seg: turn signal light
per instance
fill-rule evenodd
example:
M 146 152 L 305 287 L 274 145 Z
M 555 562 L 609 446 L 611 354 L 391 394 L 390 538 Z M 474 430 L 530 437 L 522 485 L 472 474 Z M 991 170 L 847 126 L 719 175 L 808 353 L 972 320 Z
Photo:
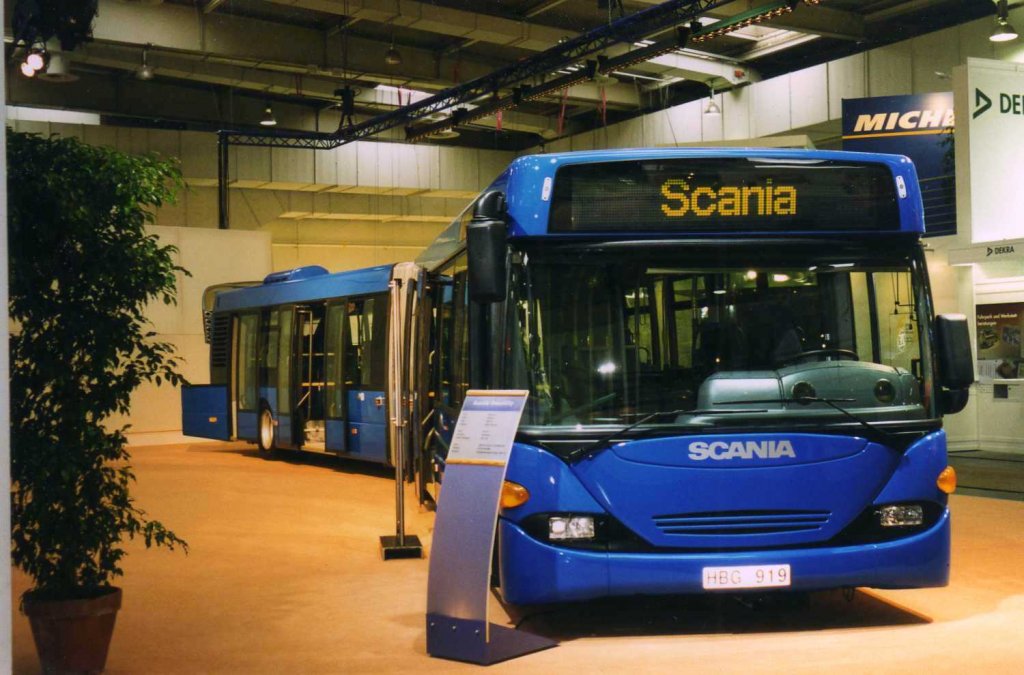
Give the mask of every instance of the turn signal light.
M 500 503 L 502 508 L 515 508 L 527 502 L 530 497 L 528 490 L 523 486 L 517 483 L 506 480 L 503 483 Z
M 955 470 L 952 466 L 947 466 L 939 475 L 936 482 L 938 488 L 943 492 L 947 494 L 951 494 L 955 491 L 957 484 L 957 478 Z

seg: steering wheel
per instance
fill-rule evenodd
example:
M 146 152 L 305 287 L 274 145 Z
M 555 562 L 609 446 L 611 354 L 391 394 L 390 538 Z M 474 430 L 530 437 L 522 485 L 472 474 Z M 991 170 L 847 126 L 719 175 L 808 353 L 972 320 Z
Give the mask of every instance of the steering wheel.
M 813 350 L 805 351 L 778 360 L 775 364 L 776 368 L 811 358 L 833 356 L 856 361 L 860 359 L 857 353 L 851 350 L 836 348 L 825 348 Z

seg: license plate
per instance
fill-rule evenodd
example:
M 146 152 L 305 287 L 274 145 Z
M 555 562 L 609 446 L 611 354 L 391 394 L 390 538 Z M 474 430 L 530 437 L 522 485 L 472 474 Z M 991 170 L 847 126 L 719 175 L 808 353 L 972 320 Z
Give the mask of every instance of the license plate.
M 789 564 L 741 566 L 719 567 L 704 567 L 702 573 L 703 588 L 707 590 L 787 587 L 791 585 L 791 572 Z

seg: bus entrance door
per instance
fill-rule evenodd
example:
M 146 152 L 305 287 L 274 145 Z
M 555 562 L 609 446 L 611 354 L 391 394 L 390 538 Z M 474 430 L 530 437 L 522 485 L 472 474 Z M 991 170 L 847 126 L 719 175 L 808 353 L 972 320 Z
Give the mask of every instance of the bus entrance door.
M 298 398 L 295 409 L 296 421 L 293 427 L 300 436 L 295 440 L 306 450 L 326 451 L 324 404 L 325 374 L 324 360 L 325 351 L 324 306 L 299 308 L 296 312 L 296 337 L 298 342 L 296 372 L 298 384 Z

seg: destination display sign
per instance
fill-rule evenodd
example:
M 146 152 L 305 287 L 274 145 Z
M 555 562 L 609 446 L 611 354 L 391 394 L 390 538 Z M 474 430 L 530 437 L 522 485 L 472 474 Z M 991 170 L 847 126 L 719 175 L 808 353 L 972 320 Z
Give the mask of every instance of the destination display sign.
M 862 232 L 899 229 L 898 197 L 906 197 L 906 185 L 901 188 L 886 165 L 826 160 L 796 160 L 745 158 L 684 159 L 574 164 L 560 168 L 555 178 L 549 224 L 549 232 L 722 231 Z

